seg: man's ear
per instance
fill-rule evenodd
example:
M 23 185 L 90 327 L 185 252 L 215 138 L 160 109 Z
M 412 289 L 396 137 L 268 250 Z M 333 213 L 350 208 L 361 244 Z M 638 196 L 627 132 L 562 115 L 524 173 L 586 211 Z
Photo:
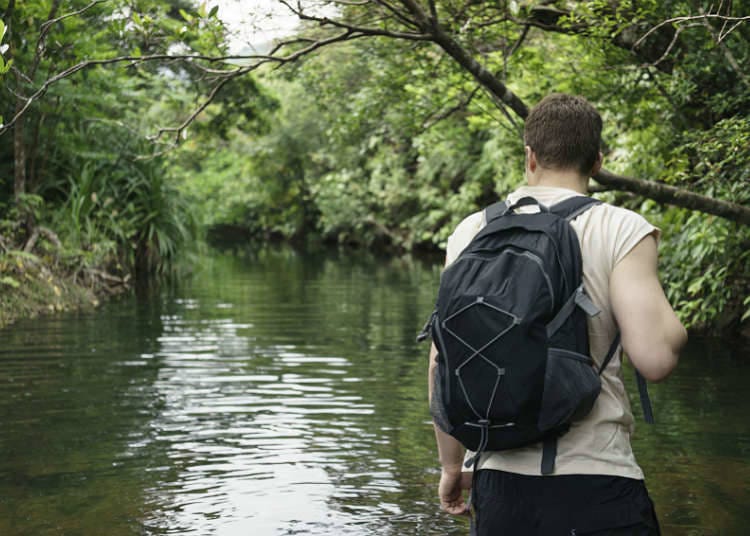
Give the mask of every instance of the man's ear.
M 600 151 L 598 154 L 597 158 L 592 168 L 590 176 L 594 176 L 595 175 L 601 170 L 603 162 L 603 153 Z
M 538 165 L 535 153 L 530 146 L 526 145 L 525 148 L 525 159 L 526 171 L 529 173 L 534 173 L 536 170 Z

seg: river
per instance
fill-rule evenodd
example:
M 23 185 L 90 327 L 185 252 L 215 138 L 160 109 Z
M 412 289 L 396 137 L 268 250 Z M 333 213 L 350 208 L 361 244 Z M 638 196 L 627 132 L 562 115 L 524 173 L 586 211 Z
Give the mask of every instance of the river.
M 438 263 L 410 258 L 380 258 L 364 252 L 300 252 L 282 247 L 214 253 L 203 259 L 191 278 L 109 303 L 93 311 L 63 314 L 19 322 L 0 333 L 0 535 L 254 535 L 467 535 L 467 522 L 439 513 L 436 499 L 438 468 L 426 398 L 426 346 L 415 344 L 415 335 L 431 308 L 440 268 Z M 639 418 L 633 445 L 659 513 L 665 535 L 745 535 L 750 529 L 750 353 L 747 342 L 693 339 L 671 379 L 650 388 L 658 424 L 649 427 Z

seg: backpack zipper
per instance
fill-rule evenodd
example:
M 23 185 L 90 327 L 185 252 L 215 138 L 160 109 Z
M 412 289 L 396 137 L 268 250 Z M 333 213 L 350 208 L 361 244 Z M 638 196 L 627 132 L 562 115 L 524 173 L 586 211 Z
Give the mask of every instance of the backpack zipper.
M 545 271 L 543 262 L 539 256 L 528 250 L 524 250 L 521 252 L 517 252 L 512 249 L 508 248 L 501 251 L 500 255 L 507 253 L 528 258 L 534 262 L 539 268 L 544 278 L 551 297 L 551 311 L 555 311 L 556 298 L 553 286 L 550 278 L 546 271 Z M 484 260 L 491 260 L 480 254 L 484 251 L 495 253 L 491 250 L 487 249 L 485 250 L 477 250 L 467 254 L 462 258 L 476 258 Z
M 592 357 L 588 356 L 562 348 L 552 347 L 551 346 L 550 351 L 556 353 L 558 357 L 565 359 L 571 359 L 585 364 L 591 366 L 595 365 Z

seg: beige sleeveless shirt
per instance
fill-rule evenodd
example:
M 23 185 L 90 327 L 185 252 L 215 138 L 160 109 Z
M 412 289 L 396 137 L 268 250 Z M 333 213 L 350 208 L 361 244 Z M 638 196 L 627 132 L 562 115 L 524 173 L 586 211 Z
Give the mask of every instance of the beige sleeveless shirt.
M 634 428 L 634 420 L 622 378 L 620 348 L 602 375 L 602 390 L 590 414 L 582 420 L 573 424 L 569 432 L 558 440 L 558 447 L 554 475 L 575 474 L 609 475 L 643 479 L 643 473 L 636 461 L 631 448 L 630 437 Z M 589 339 L 592 356 L 596 363 L 601 363 L 617 333 L 609 296 L 609 277 L 614 267 L 636 245 L 650 233 L 658 238 L 658 230 L 639 215 L 629 210 L 602 203 L 593 207 L 574 220 L 572 225 L 579 238 L 583 262 L 583 280 L 586 291 L 602 313 L 588 320 Z M 541 475 L 542 444 L 510 450 L 484 453 L 480 459 L 478 469 L 493 469 L 528 475 Z M 447 241 L 446 263 L 451 264 L 485 224 L 484 215 L 481 211 L 469 216 L 460 223 Z M 543 204 L 549 206 L 578 194 L 573 190 L 543 186 L 523 186 L 507 197 L 511 203 L 523 196 L 532 196 Z M 524 211 L 534 211 L 533 207 L 524 207 Z

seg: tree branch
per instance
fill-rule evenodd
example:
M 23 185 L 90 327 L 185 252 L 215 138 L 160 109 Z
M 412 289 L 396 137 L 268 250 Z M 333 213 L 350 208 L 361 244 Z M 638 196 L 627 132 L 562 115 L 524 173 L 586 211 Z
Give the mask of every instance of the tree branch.
M 399 10 L 394 6 L 385 0 L 372 0 L 376 4 L 381 6 L 392 13 L 396 16 L 398 20 L 408 27 L 414 28 L 418 27 L 416 23 L 405 14 Z
M 250 68 L 244 68 L 238 69 L 226 76 L 213 87 L 206 100 L 197 108 L 177 127 L 168 127 L 160 128 L 154 136 L 150 137 L 151 141 L 156 141 L 163 133 L 171 132 L 175 132 L 175 143 L 178 143 L 186 128 L 196 119 L 198 115 L 206 109 L 214 99 L 223 86 L 231 80 L 239 76 L 246 74 L 259 66 L 259 64 Z
M 37 101 L 47 92 L 50 87 L 64 79 L 69 77 L 78 72 L 91 67 L 102 65 L 108 65 L 127 62 L 135 64 L 153 61 L 163 61 L 174 60 L 185 61 L 202 60 L 210 63 L 221 62 L 228 62 L 232 60 L 259 60 L 263 62 L 280 61 L 284 59 L 263 55 L 210 56 L 193 54 L 176 55 L 164 54 L 157 54 L 145 56 L 122 56 L 106 59 L 85 60 L 67 68 L 46 80 L 30 97 L 20 97 L 25 102 L 20 111 L 16 113 L 10 121 L 0 126 L 0 135 L 9 130 L 20 117 L 26 112 L 33 102 Z
M 15 114 L 7 123 L 0 125 L 0 135 L 11 129 L 28 110 L 32 104 L 44 96 L 51 86 L 87 68 L 120 63 L 136 64 L 157 61 L 201 61 L 209 63 L 250 61 L 256 63 L 231 71 L 205 68 L 196 63 L 198 67 L 208 73 L 220 76 L 222 80 L 213 87 L 207 99 L 178 126 L 162 128 L 153 138 L 157 138 L 166 132 L 174 132 L 178 141 L 185 130 L 213 100 L 218 92 L 228 81 L 248 73 L 267 63 L 275 63 L 279 66 L 296 61 L 322 47 L 338 42 L 356 39 L 367 36 L 380 36 L 418 41 L 428 40 L 430 35 L 411 32 L 393 31 L 375 27 L 368 27 L 339 22 L 328 17 L 312 15 L 303 12 L 301 7 L 294 8 L 287 0 L 278 0 L 302 20 L 318 22 L 322 26 L 327 26 L 345 30 L 327 38 L 315 39 L 296 37 L 276 44 L 268 54 L 260 55 L 238 55 L 212 56 L 196 54 L 158 54 L 143 56 L 122 56 L 114 58 L 87 60 L 69 67 L 46 80 L 37 90 L 28 97 L 18 96 L 18 105 Z M 95 0 L 82 9 L 54 18 L 52 14 L 42 27 L 38 46 L 40 46 L 52 25 L 66 18 L 78 15 L 95 6 L 109 0 Z M 373 0 L 379 5 L 387 8 L 406 25 L 416 28 L 416 24 L 385 0 Z M 310 43 L 305 47 L 285 55 L 279 53 L 284 49 L 298 43 Z
M 723 15 L 716 13 L 706 13 L 698 15 L 676 17 L 665 20 L 654 26 L 635 42 L 632 48 L 637 48 L 651 35 L 666 25 L 677 24 L 692 21 L 698 21 L 710 19 L 718 19 L 727 22 L 733 22 L 735 23 L 729 31 L 721 35 L 722 40 L 742 23 L 750 20 L 750 16 L 734 17 Z
M 437 10 L 435 2 L 435 0 L 428 0 L 428 2 L 430 13 L 430 18 L 433 24 L 437 24 L 438 22 L 438 17 Z
M 482 88 L 482 85 L 477 85 L 471 92 L 452 106 L 433 114 L 422 122 L 422 127 L 426 130 L 431 128 L 441 121 L 449 117 L 458 111 L 465 110 L 478 93 Z
M 40 28 L 40 39 L 44 37 L 49 30 L 51 26 L 68 18 L 80 15 L 91 9 L 97 5 L 103 3 L 110 1 L 108 0 L 95 0 L 81 9 L 71 12 L 67 13 L 56 18 L 46 21 Z
M 361 34 L 361 36 L 382 36 L 408 40 L 425 41 L 430 40 L 430 35 L 426 33 L 402 32 L 388 30 L 380 28 L 361 26 L 333 19 L 325 16 L 313 15 L 306 13 L 299 7 L 295 8 L 286 0 L 277 0 L 282 4 L 301 20 L 317 22 L 322 26 L 329 26 L 348 30 L 355 34 Z M 378 5 L 387 5 L 387 2 L 378 1 Z
M 431 34 L 431 40 L 439 46 L 473 76 L 496 97 L 510 108 L 524 120 L 528 114 L 528 107 L 502 82 L 478 62 L 454 39 L 445 32 L 440 24 L 432 25 L 428 17 L 415 0 L 399 0 L 408 9 L 419 23 L 422 30 Z
M 28 97 L 18 97 L 24 103 L 19 107 L 14 115 L 7 123 L 0 125 L 0 135 L 11 129 L 16 122 L 26 113 L 31 105 L 44 96 L 51 86 L 83 70 L 91 67 L 123 63 L 130 63 L 134 65 L 141 63 L 157 61 L 204 61 L 208 63 L 227 63 L 251 60 L 256 62 L 246 73 L 268 63 L 276 63 L 280 65 L 296 61 L 302 57 L 322 47 L 333 43 L 371 35 L 383 35 L 376 30 L 363 29 L 359 30 L 348 30 L 328 38 L 315 41 L 311 41 L 310 45 L 286 56 L 276 55 L 280 50 L 292 43 L 301 42 L 298 38 L 288 42 L 284 41 L 276 45 L 271 53 L 263 55 L 237 55 L 211 56 L 196 54 L 158 54 L 143 56 L 120 56 L 115 58 L 87 60 L 69 67 L 46 80 L 35 92 Z M 235 71 L 228 71 L 228 75 Z
M 506 55 L 506 63 L 508 58 L 514 54 L 521 46 L 525 40 L 528 34 L 530 29 L 530 25 L 524 25 L 522 32 L 516 42 L 512 46 Z
M 615 174 L 603 169 L 595 178 L 601 184 L 641 195 L 663 203 L 700 211 L 718 216 L 746 225 L 750 225 L 750 207 L 706 196 L 652 181 L 647 181 Z M 430 28 L 427 16 L 414 0 L 399 0 L 411 12 L 424 31 L 432 33 L 432 40 L 469 72 L 503 104 L 507 106 L 523 120 L 528 116 L 528 110 L 526 104 L 495 76 L 478 62 L 454 39 L 445 32 L 438 24 Z
M 743 71 L 739 63 L 736 59 L 730 48 L 724 43 L 724 39 L 729 32 L 733 31 L 742 21 L 736 23 L 726 34 L 722 34 L 728 22 L 729 21 L 725 20 L 722 28 L 717 36 L 715 29 L 709 22 L 707 18 L 703 18 L 701 22 L 716 41 L 717 45 L 721 50 L 726 60 L 746 87 L 746 88 L 750 88 L 750 82 L 747 75 Z
M 293 62 L 324 46 L 337 42 L 364 37 L 371 34 L 358 33 L 353 30 L 346 31 L 318 41 L 312 41 L 310 45 L 285 57 L 271 56 L 253 56 L 262 60 L 255 64 L 226 73 L 222 80 L 214 86 L 206 100 L 185 119 L 179 126 L 162 128 L 149 139 L 156 140 L 164 133 L 175 132 L 175 141 L 172 145 L 176 145 L 186 129 L 197 117 L 203 111 L 209 106 L 223 86 L 231 80 L 249 73 L 266 63 L 277 63 L 279 67 L 285 64 Z M 282 42 L 275 47 L 274 52 L 289 44 L 289 42 Z M 299 39 L 294 39 L 293 42 L 303 42 Z
M 564 8 L 559 8 L 547 5 L 555 2 L 543 2 L 529 9 L 529 16 L 522 18 L 507 17 L 507 19 L 519 25 L 530 26 L 546 31 L 571 35 L 584 34 L 593 27 L 587 21 L 562 26 L 557 23 L 561 18 L 571 15 L 571 10 Z M 667 54 L 663 54 L 664 41 L 668 39 L 673 41 L 669 49 L 675 46 L 676 41 L 671 34 L 671 28 L 665 28 L 666 24 L 661 24 L 659 28 L 651 29 L 655 32 L 659 32 L 660 40 L 649 47 L 643 47 L 641 42 L 633 44 L 631 35 L 636 27 L 636 23 L 617 32 L 613 35 L 611 41 L 615 46 L 628 50 L 637 57 L 650 63 L 665 72 L 671 72 L 671 66 L 662 63 Z M 657 62 L 653 61 L 657 58 L 661 59 Z
M 603 169 L 599 174 L 594 177 L 599 183 L 609 187 L 634 193 L 659 202 L 693 210 L 696 210 L 724 218 L 746 225 L 750 225 L 750 207 L 702 195 L 654 181 L 641 180 L 612 173 Z
M 34 58 L 32 62 L 32 66 L 29 72 L 28 78 L 32 80 L 41 61 L 45 38 L 55 19 L 55 14 L 59 8 L 60 0 L 54 0 L 51 6 L 47 21 L 43 24 L 36 44 Z

